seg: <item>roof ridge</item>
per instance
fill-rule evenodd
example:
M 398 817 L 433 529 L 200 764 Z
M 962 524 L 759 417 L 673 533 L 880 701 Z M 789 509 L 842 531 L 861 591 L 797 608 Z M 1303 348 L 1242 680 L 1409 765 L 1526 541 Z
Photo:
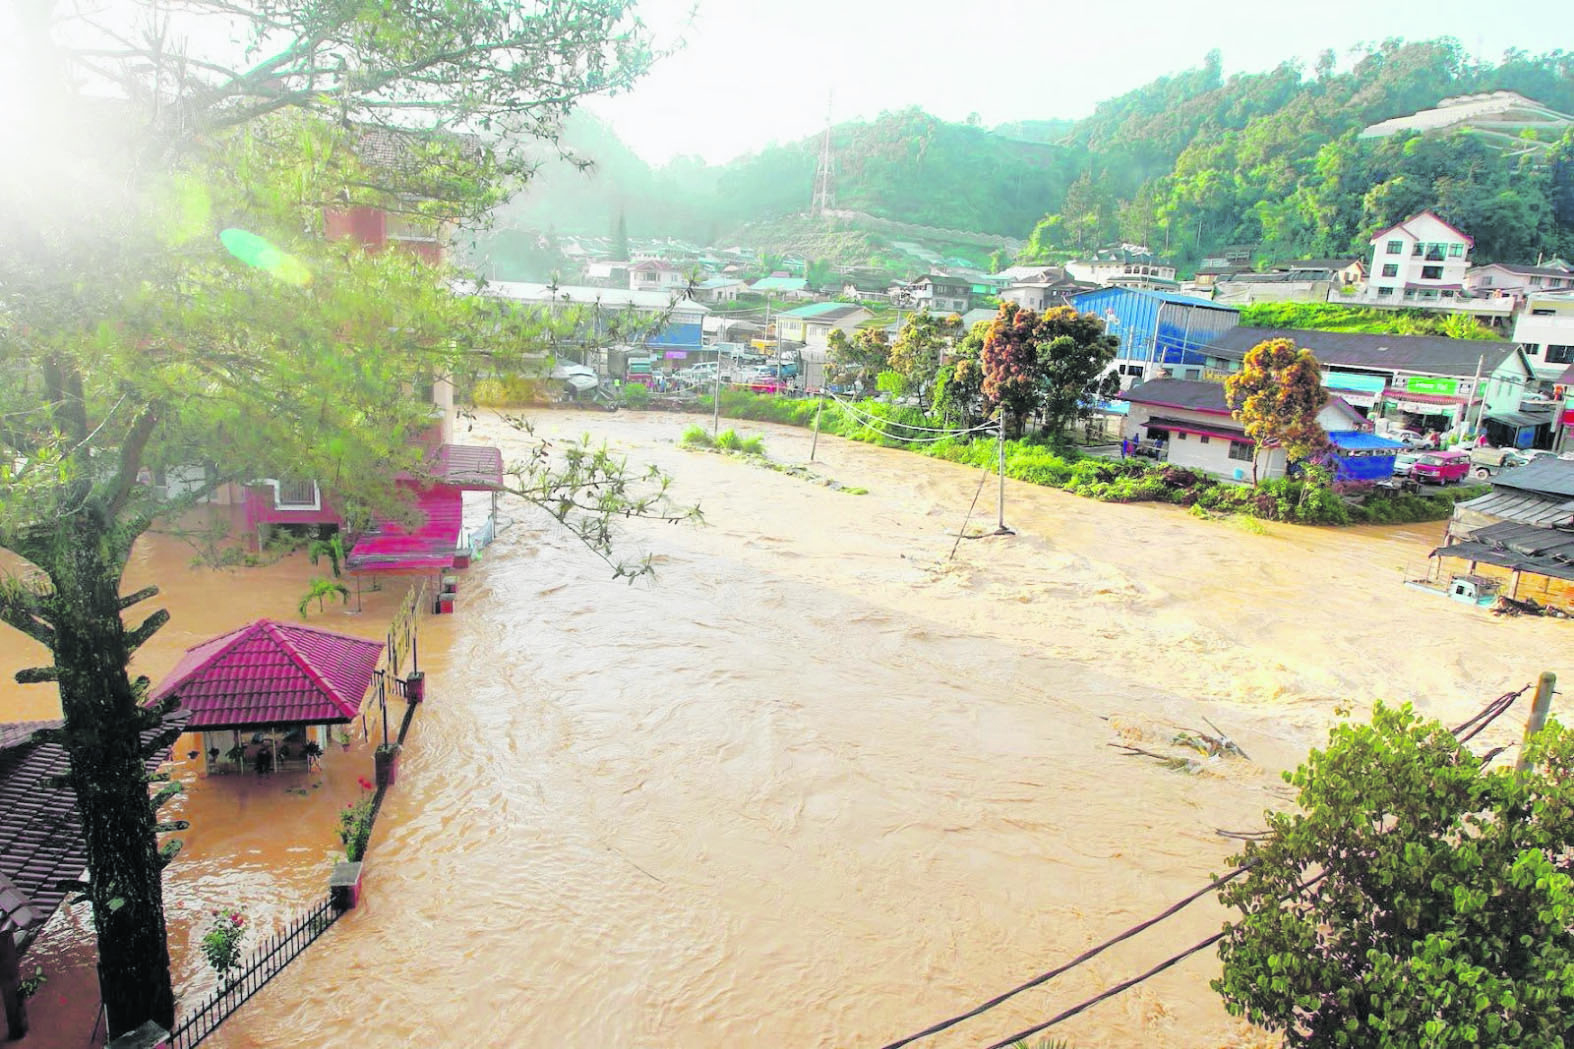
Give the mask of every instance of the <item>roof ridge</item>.
M 263 619 L 239 627 L 227 634 L 223 634 L 189 647 L 185 650 L 185 655 L 189 655 L 196 650 L 219 641 L 228 640 L 217 648 L 207 660 L 197 663 L 184 675 L 173 682 L 162 682 L 150 696 L 160 698 L 176 693 L 200 671 L 216 662 L 231 651 L 252 632 L 269 620 Z
M 310 633 L 339 638 L 348 637 L 334 632 L 307 626 L 298 628 L 293 624 L 284 624 L 265 618 L 258 622 L 286 653 L 302 672 L 338 706 L 352 718 L 358 710 L 359 702 L 353 705 L 328 681 L 307 656 L 282 634 L 283 629 L 302 629 Z M 361 640 L 356 637 L 349 640 Z

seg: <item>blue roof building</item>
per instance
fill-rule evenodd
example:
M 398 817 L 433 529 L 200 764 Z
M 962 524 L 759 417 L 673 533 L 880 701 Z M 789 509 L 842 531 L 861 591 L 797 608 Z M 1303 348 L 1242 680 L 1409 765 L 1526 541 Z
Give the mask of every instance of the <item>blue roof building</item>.
M 1175 293 L 1126 288 L 1108 287 L 1071 296 L 1072 306 L 1080 312 L 1096 314 L 1104 321 L 1108 332 L 1120 340 L 1116 363 L 1119 374 L 1139 382 L 1152 377 L 1159 367 L 1167 367 L 1174 379 L 1200 379 L 1206 363 L 1205 350 L 1224 333 L 1236 327 L 1240 317 L 1238 308 Z

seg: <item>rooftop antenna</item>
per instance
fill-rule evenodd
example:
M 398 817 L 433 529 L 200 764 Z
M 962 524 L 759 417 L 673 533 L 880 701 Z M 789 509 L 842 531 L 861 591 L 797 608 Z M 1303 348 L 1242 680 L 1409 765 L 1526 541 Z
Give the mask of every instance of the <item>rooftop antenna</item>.
M 832 191 L 832 160 L 831 143 L 832 121 L 832 92 L 828 92 L 826 125 L 823 135 L 810 210 L 811 215 L 822 215 L 833 206 Z

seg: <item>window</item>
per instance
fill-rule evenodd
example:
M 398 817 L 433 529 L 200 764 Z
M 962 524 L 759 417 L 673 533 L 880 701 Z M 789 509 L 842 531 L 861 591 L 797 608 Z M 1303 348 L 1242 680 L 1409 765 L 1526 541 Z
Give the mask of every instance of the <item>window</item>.
M 1435 280 L 1442 279 L 1443 273 L 1443 267 L 1439 266 L 1423 266 L 1421 273 L 1422 279 Z
M 1392 287 L 1382 286 L 1377 288 L 1377 293 L 1379 297 L 1392 296 L 1394 290 Z
M 1538 356 L 1540 352 L 1540 344 L 1521 344 L 1521 349 L 1525 352 L 1527 356 Z
M 1551 308 L 1533 308 L 1530 313 L 1534 316 L 1551 316 L 1555 315 L 1555 310 Z
M 1419 257 L 1423 255 L 1425 250 L 1425 244 L 1418 242 L 1413 246 L 1412 257 Z
M 1403 242 L 1397 239 L 1388 241 L 1386 247 L 1386 253 L 1392 255 L 1397 255 L 1402 253 L 1403 249 Z
M 1252 446 L 1248 443 L 1237 442 L 1231 441 L 1228 456 L 1232 460 L 1251 462 L 1253 457 L 1252 454 Z
M 1190 436 L 1184 431 L 1178 431 L 1175 435 L 1175 439 L 1178 441 L 1186 441 Z
M 1209 435 L 1203 434 L 1198 436 L 1202 444 L 1210 444 L 1210 439 Z
M 1480 281 L 1480 286 L 1485 287 L 1489 287 L 1493 286 L 1493 277 L 1490 275 L 1483 275 Z
M 277 508 L 293 507 L 318 509 L 317 489 L 315 482 L 310 480 L 301 481 L 281 480 L 277 482 L 275 504 Z
M 1425 258 L 1429 261 L 1443 261 L 1445 256 L 1445 245 L 1437 243 L 1426 244 L 1426 249 Z
M 1548 344 L 1545 359 L 1549 364 L 1565 364 L 1574 363 L 1574 345 L 1568 345 Z
M 1452 243 L 1448 245 L 1448 256 L 1451 258 L 1458 258 L 1463 256 L 1464 245 L 1460 243 Z
M 1531 279 L 1531 285 L 1539 287 L 1543 284 L 1543 278 L 1540 276 L 1533 276 Z
M 1398 264 L 1389 263 L 1382 266 L 1382 276 L 1391 278 L 1398 276 Z

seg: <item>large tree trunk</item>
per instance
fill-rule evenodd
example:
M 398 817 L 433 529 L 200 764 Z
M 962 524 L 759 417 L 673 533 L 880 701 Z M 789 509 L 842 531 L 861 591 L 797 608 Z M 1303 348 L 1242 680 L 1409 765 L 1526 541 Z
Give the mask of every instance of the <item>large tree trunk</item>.
M 151 1020 L 170 1030 L 175 1014 L 162 895 L 161 864 L 140 736 L 147 720 L 125 667 L 133 644 L 122 626 L 119 587 L 129 545 L 91 503 L 61 522 L 46 569 L 55 588 L 51 601 L 58 614 L 47 617 L 56 631 L 52 645 L 65 721 L 64 739 L 85 832 L 99 957 L 100 983 L 111 1039 Z

